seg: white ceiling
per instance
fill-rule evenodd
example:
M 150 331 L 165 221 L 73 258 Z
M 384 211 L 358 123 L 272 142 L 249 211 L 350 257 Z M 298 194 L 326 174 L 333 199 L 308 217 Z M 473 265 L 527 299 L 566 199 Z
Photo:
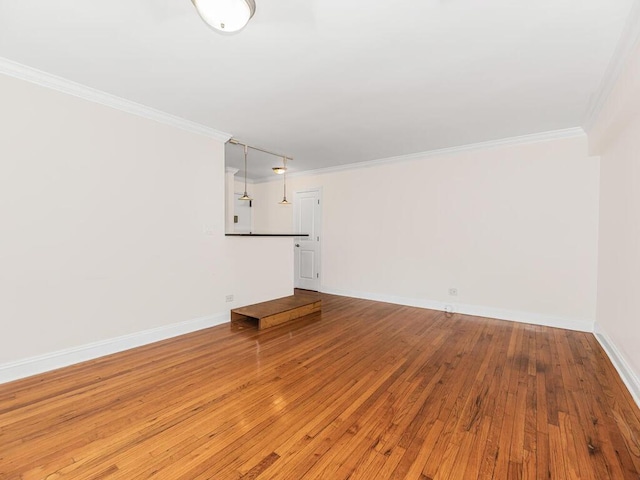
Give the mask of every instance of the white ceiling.
M 581 125 L 591 97 L 597 91 L 635 0 L 256 0 L 257 12 L 245 30 L 229 37 L 218 34 L 204 25 L 189 0 L 111 0 L 107 1 L 49 0 L 0 0 L 0 56 L 234 135 L 237 139 L 295 157 L 290 172 L 340 165 L 577 126 Z M 263 177 L 278 159 L 261 159 L 262 170 L 250 165 L 252 177 Z M 229 147 L 235 161 L 242 159 L 239 147 Z M 251 153 L 255 165 L 260 160 Z

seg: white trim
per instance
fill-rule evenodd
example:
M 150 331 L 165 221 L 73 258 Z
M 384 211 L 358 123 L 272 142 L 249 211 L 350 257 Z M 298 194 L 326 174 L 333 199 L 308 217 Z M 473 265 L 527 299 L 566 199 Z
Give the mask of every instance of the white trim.
M 619 78 L 632 52 L 640 39 L 640 2 L 634 2 L 623 31 L 614 52 L 596 92 L 592 97 L 584 116 L 583 123 L 584 130 L 588 132 L 593 128 L 607 100 Z
M 595 327 L 595 336 L 614 366 L 639 408 L 640 406 L 640 380 L 615 344 L 602 328 L 600 324 L 596 322 Z
M 230 314 L 226 313 L 199 318 L 156 328 L 148 330 L 88 344 L 0 365 L 0 384 L 90 360 L 174 337 L 229 322 Z
M 527 144 L 569 138 L 584 137 L 587 133 L 580 127 L 550 131 L 471 144 L 428 151 L 361 162 L 351 163 L 312 170 L 291 173 L 287 173 L 288 178 L 319 175 L 362 168 L 367 168 L 392 163 L 396 163 L 424 159 L 439 156 L 455 154 L 463 152 L 507 146 Z M 254 179 L 252 183 L 264 183 L 277 181 L 280 179 L 273 176 Z
M 442 311 L 446 311 L 446 307 L 452 307 L 452 312 L 463 314 L 516 322 L 553 327 L 584 332 L 593 332 L 594 321 L 569 319 L 529 312 L 507 310 L 498 308 L 437 301 L 426 299 L 419 299 L 373 293 L 348 291 L 323 286 L 321 291 L 325 293 L 351 297 L 422 308 Z
M 34 68 L 23 65 L 4 58 L 0 57 L 0 73 L 68 94 L 145 118 L 149 119 L 194 133 L 202 135 L 224 142 L 228 141 L 232 135 L 180 117 L 134 102 L 113 95 Z

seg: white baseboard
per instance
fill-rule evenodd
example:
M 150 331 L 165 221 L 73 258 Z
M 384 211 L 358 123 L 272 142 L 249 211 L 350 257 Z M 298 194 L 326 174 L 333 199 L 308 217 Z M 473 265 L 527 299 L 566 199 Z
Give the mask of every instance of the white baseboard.
M 0 365 L 0 384 L 12 381 L 101 357 L 229 322 L 229 312 L 195 319 L 76 347 Z M 349 291 L 323 286 L 322 292 L 337 295 L 442 311 L 445 311 L 445 306 L 452 305 L 455 312 L 464 314 L 587 332 L 595 332 L 595 336 L 610 359 L 639 407 L 640 407 L 640 380 L 613 342 L 600 325 L 586 321 L 582 322 L 526 312 L 505 310 L 488 307 L 447 303 L 424 299 L 414 299 L 405 297 Z
M 230 314 L 224 313 L 190 320 L 101 341 L 50 353 L 0 365 L 0 384 L 75 364 L 174 337 L 229 322 Z
M 595 325 L 595 336 L 598 341 L 612 362 L 637 405 L 640 407 L 640 379 L 635 373 L 623 355 L 619 350 L 611 339 L 597 322 Z
M 419 299 L 364 292 L 348 291 L 323 286 L 321 291 L 325 293 L 409 306 L 444 311 L 446 306 L 452 306 L 455 313 L 484 317 L 552 327 L 585 332 L 593 332 L 594 321 L 568 319 L 535 313 L 519 311 L 514 311 L 490 307 L 437 301 L 426 299 Z

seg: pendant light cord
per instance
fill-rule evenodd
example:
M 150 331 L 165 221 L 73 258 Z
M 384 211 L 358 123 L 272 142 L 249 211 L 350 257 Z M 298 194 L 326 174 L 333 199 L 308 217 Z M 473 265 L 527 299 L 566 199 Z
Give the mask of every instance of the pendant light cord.
M 285 169 L 283 180 L 284 182 L 284 199 L 286 202 L 286 175 L 287 177 L 286 170 L 286 165 L 287 161 L 286 157 L 283 157 L 283 165 Z
M 249 201 L 253 199 L 248 195 L 247 190 L 247 162 L 248 148 L 245 144 L 244 149 L 244 193 L 240 199 L 241 200 L 245 200 Z
M 279 203 L 283 205 L 289 205 L 292 203 L 287 200 L 286 179 L 286 166 L 287 158 L 283 157 L 284 172 L 283 181 L 283 200 Z
M 248 196 L 247 191 L 247 162 L 248 148 L 245 144 L 244 149 L 244 197 Z

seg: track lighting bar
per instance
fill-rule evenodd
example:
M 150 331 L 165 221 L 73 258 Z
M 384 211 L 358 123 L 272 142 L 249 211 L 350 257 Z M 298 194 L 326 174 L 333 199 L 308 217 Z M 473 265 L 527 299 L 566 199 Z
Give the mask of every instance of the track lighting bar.
M 294 159 L 291 157 L 276 153 L 257 147 L 246 144 L 241 142 L 234 138 L 229 139 L 229 143 L 236 145 L 242 146 L 248 148 L 268 154 L 282 158 L 285 158 L 287 162 L 288 161 L 292 161 Z

